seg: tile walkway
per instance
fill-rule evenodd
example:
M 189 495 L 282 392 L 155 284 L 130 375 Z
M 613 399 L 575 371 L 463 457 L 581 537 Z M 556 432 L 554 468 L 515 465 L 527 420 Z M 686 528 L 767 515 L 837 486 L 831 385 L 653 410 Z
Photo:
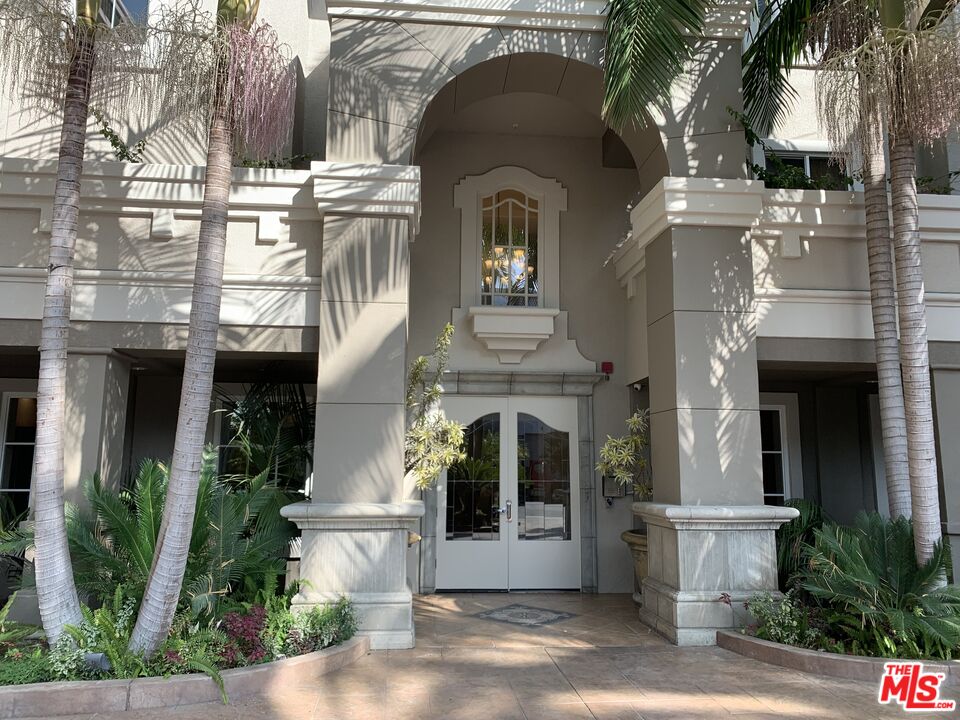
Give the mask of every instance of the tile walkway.
M 749 660 L 719 648 L 675 648 L 640 624 L 629 596 L 558 594 L 463 594 L 421 597 L 416 600 L 417 646 L 414 650 L 376 652 L 312 685 L 286 688 L 282 694 L 226 705 L 204 705 L 145 712 L 95 715 L 98 720 L 410 720 L 562 720 L 573 718 L 604 720 L 713 720 L 734 717 L 744 720 L 783 718 L 810 720 L 874 720 L 882 718 L 945 718 L 943 713 L 920 715 L 877 704 L 875 684 L 838 680 L 805 674 Z M 573 614 L 574 618 L 539 627 L 524 627 L 476 617 L 480 613 L 516 603 Z

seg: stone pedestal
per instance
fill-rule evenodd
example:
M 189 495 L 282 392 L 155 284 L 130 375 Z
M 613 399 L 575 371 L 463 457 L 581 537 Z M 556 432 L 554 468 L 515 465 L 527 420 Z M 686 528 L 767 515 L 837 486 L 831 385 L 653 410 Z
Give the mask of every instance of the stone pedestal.
M 797 509 L 772 506 L 684 506 L 654 503 L 634 503 L 634 512 L 647 522 L 648 573 L 643 582 L 641 620 L 678 645 L 715 645 L 717 629 L 742 627 L 747 619 L 743 603 L 759 592 L 777 592 L 775 529 L 798 515 Z
M 648 573 L 648 549 L 646 533 L 633 530 L 623 531 L 620 537 L 629 547 L 634 563 L 635 572 L 633 600 L 638 606 L 642 606 L 642 583 Z
M 308 581 L 293 599 L 294 610 L 335 602 L 344 596 L 352 599 L 358 615 L 360 633 L 369 636 L 372 649 L 412 648 L 415 642 L 411 591 L 406 580 L 406 556 L 409 531 L 424 513 L 422 501 L 395 503 L 297 503 L 283 508 L 282 513 L 302 529 L 300 576 Z

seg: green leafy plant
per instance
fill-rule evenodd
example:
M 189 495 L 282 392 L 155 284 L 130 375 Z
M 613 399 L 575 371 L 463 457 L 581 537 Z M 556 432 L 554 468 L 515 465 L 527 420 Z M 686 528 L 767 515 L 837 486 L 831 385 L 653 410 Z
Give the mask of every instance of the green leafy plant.
M 815 179 L 810 177 L 802 167 L 786 163 L 754 130 L 749 118 L 743 113 L 727 106 L 728 113 L 743 126 L 746 141 L 749 146 L 759 145 L 763 150 L 768 165 L 750 163 L 751 170 L 756 178 L 764 182 L 765 186 L 769 188 L 813 190 L 848 190 L 854 179 L 844 174 L 829 174 Z
M 798 577 L 800 586 L 821 606 L 830 635 L 837 641 L 834 650 L 885 657 L 928 658 L 948 659 L 954 657 L 960 644 L 960 587 L 944 584 L 949 562 L 948 550 L 938 543 L 929 562 L 918 564 L 915 555 L 911 522 L 903 518 L 888 520 L 875 513 L 860 513 L 851 528 L 828 523 L 814 532 L 814 543 L 804 552 L 805 563 Z
M 777 560 L 780 589 L 786 590 L 791 581 L 804 566 L 806 550 L 815 538 L 815 531 L 822 528 L 825 521 L 824 512 L 819 505 L 804 499 L 792 499 L 785 502 L 785 506 L 795 508 L 799 511 L 799 515 L 791 521 L 780 526 L 776 532 Z
M 228 596 L 239 602 L 253 597 L 264 587 L 276 587 L 278 577 L 285 572 L 285 556 L 296 527 L 280 516 L 280 508 L 294 501 L 262 472 L 252 477 L 218 478 L 216 471 L 217 453 L 208 447 L 202 462 L 196 512 L 180 602 L 196 615 L 214 616 L 222 599 Z M 153 459 L 144 461 L 130 488 L 117 490 L 104 487 L 98 475 L 88 479 L 83 487 L 88 507 L 67 506 L 67 533 L 77 586 L 81 593 L 99 602 L 111 602 L 118 584 L 137 602 L 141 598 L 153 561 L 162 519 L 168 474 L 167 466 Z M 32 530 L 26 529 L 10 535 L 0 550 L 21 549 L 32 544 Z
M 950 195 L 953 190 L 953 183 L 960 175 L 960 170 L 948 172 L 944 175 L 936 177 L 930 176 L 920 176 L 916 177 L 917 192 L 927 194 Z
M 50 681 L 54 679 L 50 666 L 48 653 L 45 653 L 41 647 L 36 646 L 24 649 L 14 648 L 9 649 L 0 660 L 0 686 L 18 685 Z
M 294 383 L 259 382 L 247 388 L 242 398 L 236 399 L 220 389 L 219 393 L 224 406 L 224 418 L 229 426 L 231 435 L 228 446 L 221 448 L 221 473 L 240 478 L 254 476 L 266 471 L 271 479 L 283 490 L 289 492 L 302 492 L 312 464 L 315 420 L 315 404 L 308 399 L 303 384 Z
M 137 603 L 135 599 L 125 596 L 122 585 L 117 585 L 112 600 L 95 609 L 91 609 L 87 606 L 81 606 L 84 622 L 81 626 L 66 626 L 65 630 L 68 637 L 61 640 L 60 645 L 68 645 L 71 639 L 77 650 L 87 653 L 102 653 L 109 663 L 110 676 L 123 679 L 142 677 L 148 674 L 147 663 L 143 655 L 129 652 L 128 647 L 129 640 L 136 614 Z M 89 669 L 89 674 L 97 674 L 96 669 Z M 80 659 L 88 668 L 85 658 Z
M 15 592 L 7 601 L 0 610 L 0 651 L 5 650 L 21 642 L 39 630 L 35 626 L 9 621 L 7 618 L 16 598 Z
M 109 124 L 101 110 L 94 108 L 92 113 L 100 130 L 101 135 L 107 139 L 111 146 L 117 160 L 139 164 L 143 162 L 143 156 L 146 146 L 146 139 L 141 139 L 131 148 Z
M 405 454 L 405 475 L 411 478 L 416 486 L 421 489 L 427 488 L 434 483 L 442 471 L 465 457 L 463 450 L 464 429 L 461 424 L 447 419 L 439 404 L 443 392 L 442 377 L 446 367 L 454 331 L 453 325 L 448 323 L 437 338 L 434 352 L 429 356 L 420 356 L 410 366 L 406 395 L 407 423 L 404 446 Z M 431 371 L 431 358 L 434 366 Z
M 796 599 L 796 590 L 791 590 L 781 597 L 776 597 L 769 593 L 758 593 L 745 605 L 756 621 L 755 634 L 758 638 L 805 648 L 819 648 L 822 640 L 820 631 L 811 620 L 811 611 Z
M 273 169 L 308 168 L 310 162 L 316 158 L 316 153 L 302 153 L 289 156 L 278 157 L 274 157 L 266 159 L 260 159 L 244 158 L 241 162 L 242 166 L 250 168 Z
M 645 410 L 637 410 L 626 422 L 628 432 L 626 436 L 614 438 L 608 435 L 606 440 L 599 452 L 600 460 L 597 465 L 597 471 L 603 475 L 612 478 L 621 485 L 632 484 L 634 495 L 637 500 L 647 500 L 653 495 L 646 472 L 647 468 L 646 449 L 648 445 L 648 435 L 649 413 Z
M 345 642 L 355 634 L 357 629 L 357 618 L 352 604 L 346 598 L 342 598 L 334 605 L 316 606 L 307 611 L 294 615 L 287 632 L 283 647 L 285 655 L 297 655 L 312 652 Z

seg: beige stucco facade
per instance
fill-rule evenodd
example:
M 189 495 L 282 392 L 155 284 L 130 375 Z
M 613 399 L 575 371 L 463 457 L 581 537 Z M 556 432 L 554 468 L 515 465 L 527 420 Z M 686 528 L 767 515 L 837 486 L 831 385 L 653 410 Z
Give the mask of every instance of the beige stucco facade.
M 863 204 L 860 192 L 770 190 L 748 176 L 751 152 L 726 108 L 740 108 L 740 54 L 751 3 L 721 2 L 668 108 L 652 112 L 647 126 L 615 134 L 600 120 L 603 1 L 543 5 L 532 0 L 436 3 L 301 0 L 263 9 L 296 58 L 300 79 L 289 153 L 315 155 L 309 170 L 234 170 L 216 382 L 243 384 L 269 373 L 307 386 L 318 407 L 311 498 L 287 511 L 304 532 L 300 574 L 311 582 L 296 601 L 303 606 L 349 594 L 360 609 L 363 629 L 380 648 L 412 645 L 411 593 L 446 588 L 437 557 L 444 503 L 442 490 L 415 491 L 403 475 L 405 369 L 448 321 L 456 325 L 446 390 L 451 397 L 522 404 L 525 397 L 556 399 L 576 421 L 567 438 L 577 522 L 570 542 L 580 566 L 582 592 L 627 592 L 633 588 L 633 560 L 619 536 L 642 516 L 650 538 L 650 576 L 644 584 L 643 619 L 679 644 L 711 643 L 713 630 L 739 622 L 720 594 L 739 600 L 776 585 L 773 530 L 791 514 L 767 502 L 800 496 L 819 501 L 841 519 L 861 509 L 883 509 L 882 452 L 878 452 Z M 202 197 L 203 132 L 134 116 L 116 122 L 132 141 L 146 136 L 148 165 L 115 164 L 92 125 L 83 181 L 68 381 L 67 494 L 78 500 L 81 479 L 92 472 L 122 483 L 142 458 L 170 454 Z M 29 117 L 20 102 L 4 98 L 0 114 L 0 398 L 35 391 L 38 332 L 55 162 L 55 120 Z M 955 196 L 922 196 L 920 217 L 939 438 L 950 438 L 960 426 L 960 203 Z M 536 308 L 487 305 L 481 295 L 480 235 L 485 199 L 504 188 L 536 201 L 542 286 Z M 631 496 L 607 498 L 596 466 L 598 446 L 639 406 L 651 410 L 653 502 L 634 506 Z M 944 442 L 940 457 L 945 529 L 960 538 L 960 460 Z M 813 149 L 825 141 L 808 111 L 777 128 L 779 141 Z M 775 450 L 763 445 L 768 419 L 781 428 Z M 770 472 L 780 472 L 780 493 L 770 491 Z M 814 85 L 805 75 L 797 83 L 809 97 Z M 408 549 L 408 530 L 423 538 Z

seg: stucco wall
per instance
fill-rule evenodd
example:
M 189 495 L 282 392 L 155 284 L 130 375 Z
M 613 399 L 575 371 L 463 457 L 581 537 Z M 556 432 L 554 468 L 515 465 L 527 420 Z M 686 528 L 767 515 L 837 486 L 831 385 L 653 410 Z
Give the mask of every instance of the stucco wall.
M 451 308 L 459 306 L 460 213 L 453 205 L 453 187 L 467 174 L 481 174 L 500 165 L 519 165 L 537 174 L 559 180 L 568 190 L 568 211 L 561 213 L 560 306 L 569 312 L 569 333 L 583 355 L 594 361 L 614 361 L 616 373 L 596 387 L 594 435 L 598 438 L 623 433 L 629 397 L 624 329 L 627 315 L 622 292 L 610 269 L 601 266 L 611 246 L 626 232 L 627 206 L 637 186 L 636 170 L 602 168 L 600 138 L 487 135 L 437 132 L 418 159 L 423 179 L 423 211 L 420 234 L 411 247 L 410 356 L 431 351 L 435 334 L 451 316 Z M 625 592 L 631 590 L 632 576 L 629 554 L 618 534 L 632 526 L 629 498 L 617 500 L 612 508 L 607 508 L 597 491 L 599 586 L 600 592 Z

